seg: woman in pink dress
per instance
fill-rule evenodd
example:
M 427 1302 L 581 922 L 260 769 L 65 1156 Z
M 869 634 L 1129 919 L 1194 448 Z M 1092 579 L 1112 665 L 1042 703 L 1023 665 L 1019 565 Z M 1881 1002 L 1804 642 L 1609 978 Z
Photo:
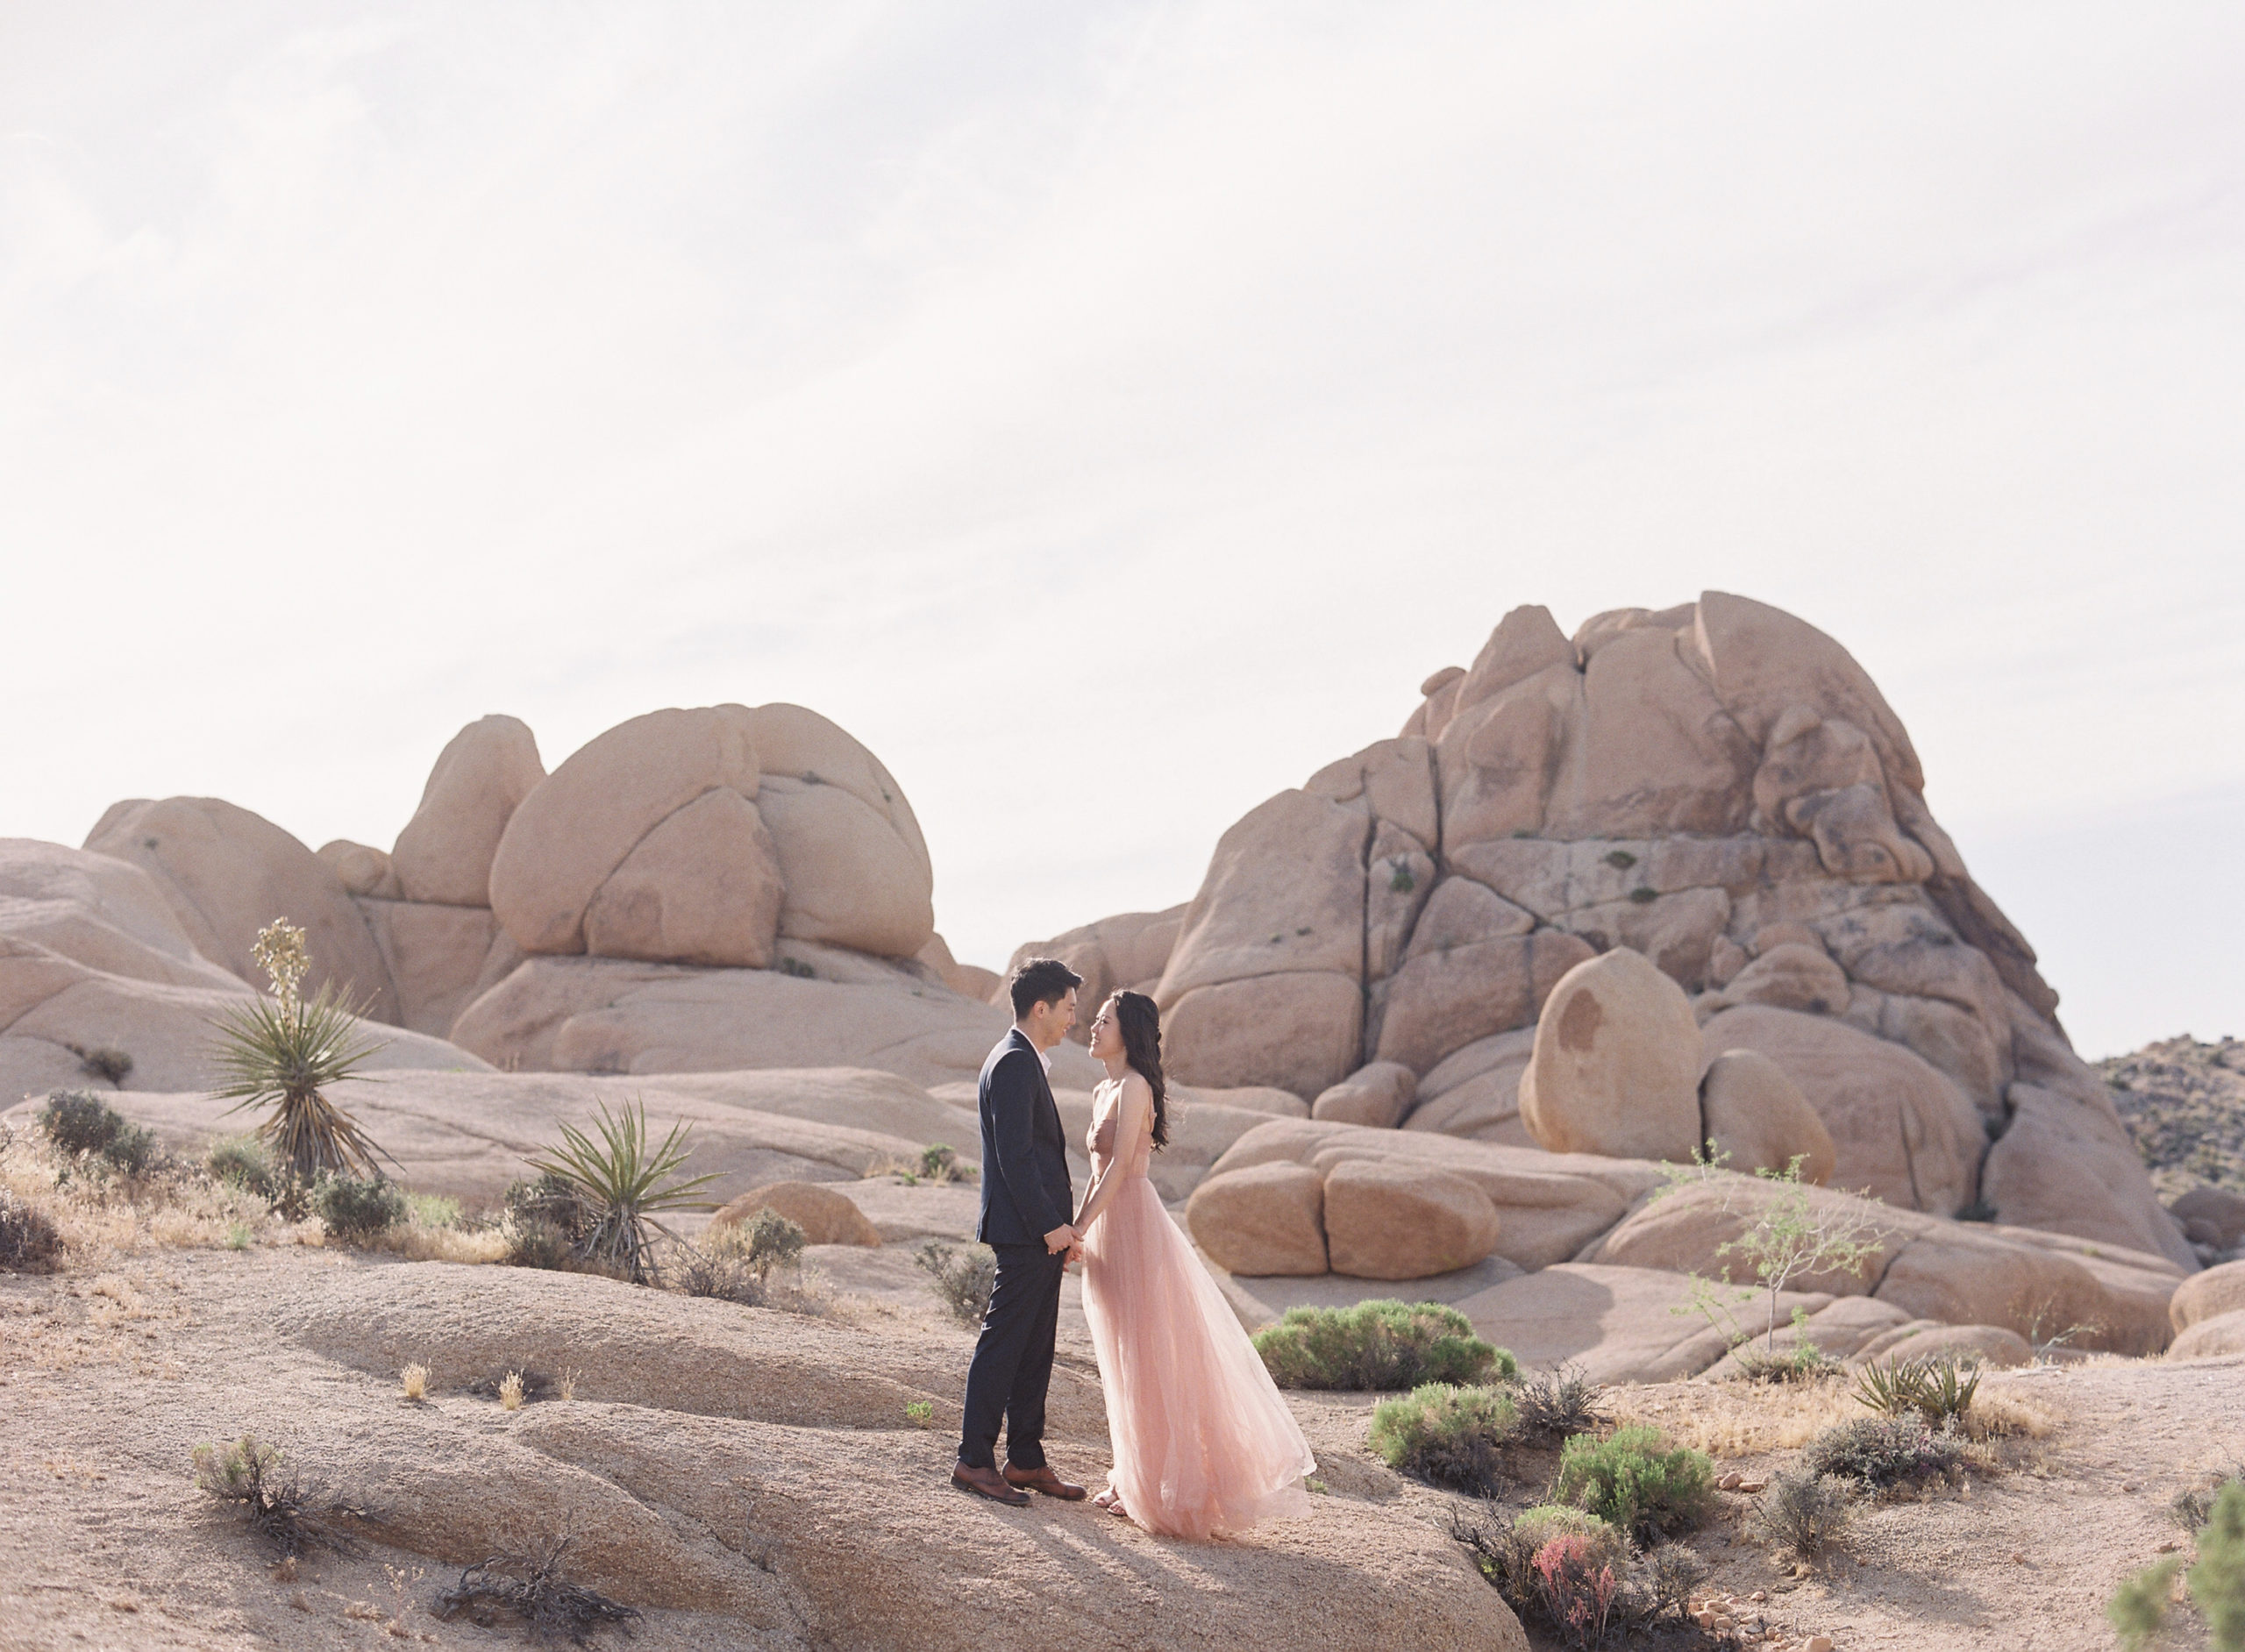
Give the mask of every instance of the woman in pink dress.
M 1101 1375 L 1115 1462 L 1108 1488 L 1095 1501 L 1155 1533 L 1203 1540 L 1217 1531 L 1238 1532 L 1265 1519 L 1308 1512 L 1302 1481 L 1316 1466 L 1303 1435 L 1236 1316 L 1165 1208 L 1147 1173 L 1151 1152 L 1169 1139 L 1157 1008 L 1150 997 L 1126 990 L 1110 997 L 1092 1025 L 1090 1050 L 1111 1075 L 1098 1089 L 1089 1145 L 1094 1174 L 1074 1223 L 1084 1250 L 1083 1299 Z

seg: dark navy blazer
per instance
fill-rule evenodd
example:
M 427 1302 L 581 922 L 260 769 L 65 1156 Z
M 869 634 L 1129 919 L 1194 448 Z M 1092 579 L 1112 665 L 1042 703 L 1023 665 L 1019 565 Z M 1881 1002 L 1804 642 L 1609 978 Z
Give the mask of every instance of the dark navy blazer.
M 978 1104 L 981 1140 L 981 1207 L 976 1237 L 987 1245 L 1042 1244 L 1045 1235 L 1071 1221 L 1073 1206 L 1064 1129 L 1040 1056 L 1026 1036 L 1011 1029 L 992 1050 L 980 1072 Z

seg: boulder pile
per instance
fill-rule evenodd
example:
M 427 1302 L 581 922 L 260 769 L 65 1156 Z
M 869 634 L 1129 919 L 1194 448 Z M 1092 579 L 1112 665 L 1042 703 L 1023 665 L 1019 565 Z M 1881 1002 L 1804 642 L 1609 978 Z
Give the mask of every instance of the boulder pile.
M 17 840 L 0 847 L 0 1087 L 9 1095 L 87 1078 L 82 1050 L 114 1047 L 132 1057 L 134 1086 L 170 1092 L 205 1082 L 210 993 L 234 996 L 264 984 L 249 956 L 259 929 L 281 916 L 305 929 L 314 965 L 306 986 L 341 989 L 389 1044 L 388 1063 L 642 1073 L 829 1065 L 881 1067 L 925 1084 L 971 1075 L 1009 1017 L 988 1005 L 998 978 L 957 964 L 933 928 L 931 864 L 908 800 L 886 766 L 844 730 L 801 706 L 658 710 L 607 730 L 547 774 L 529 727 L 497 715 L 468 724 L 445 747 L 391 851 L 340 840 L 314 851 L 261 816 L 217 799 L 127 800 L 107 810 L 80 851 Z M 1087 1086 L 1097 1071 L 1073 1050 L 1064 1071 Z
M 1707 1143 L 1736 1168 L 1776 1168 L 1799 1156 L 1808 1177 L 1935 1216 L 1981 1215 L 2197 1264 L 2191 1244 L 2157 1200 L 2104 1084 L 2070 1047 L 2031 947 L 1976 883 L 1924 801 L 1924 774 L 1906 732 L 1866 673 L 1833 638 L 1773 607 L 1712 591 L 1677 609 L 1602 613 L 1568 637 L 1542 607 L 1507 613 L 1472 664 L 1435 673 L 1400 734 L 1342 759 L 1251 810 L 1221 837 L 1199 892 L 1182 912 L 1109 919 L 1033 948 L 1109 963 L 1103 982 L 1152 984 L 1173 1073 L 1196 1084 L 1281 1086 L 1329 1119 L 1416 1134 L 1572 1153 L 1683 1160 Z

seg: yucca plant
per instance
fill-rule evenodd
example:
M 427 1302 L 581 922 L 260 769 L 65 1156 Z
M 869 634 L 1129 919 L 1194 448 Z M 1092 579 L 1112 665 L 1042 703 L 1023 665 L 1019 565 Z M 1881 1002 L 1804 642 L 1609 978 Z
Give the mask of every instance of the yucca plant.
M 388 1157 L 346 1111 L 327 1099 L 324 1091 L 348 1079 L 365 1080 L 360 1068 L 384 1045 L 362 1036 L 354 1007 L 329 983 L 307 1001 L 298 987 L 310 963 L 303 930 L 280 918 L 260 930 L 252 956 L 271 982 L 272 993 L 224 1012 L 214 1023 L 219 1036 L 211 1054 L 225 1080 L 213 1093 L 237 1101 L 228 1112 L 271 1107 L 255 1130 L 280 1165 L 304 1185 L 324 1173 L 378 1177 L 377 1157 Z
M 528 1159 L 531 1167 L 571 1188 L 592 1210 L 595 1220 L 581 1247 L 588 1261 L 617 1270 L 636 1283 L 645 1283 L 652 1271 L 650 1260 L 651 1229 L 677 1238 L 658 1218 L 658 1213 L 714 1208 L 714 1202 L 696 1197 L 716 1173 L 682 1178 L 675 1173 L 690 1155 L 685 1142 L 688 1126 L 677 1121 L 658 1148 L 649 1150 L 644 1104 L 635 1101 L 611 1116 L 604 1102 L 599 1105 L 598 1143 L 567 1123 L 559 1125 L 564 1143 L 545 1157 Z

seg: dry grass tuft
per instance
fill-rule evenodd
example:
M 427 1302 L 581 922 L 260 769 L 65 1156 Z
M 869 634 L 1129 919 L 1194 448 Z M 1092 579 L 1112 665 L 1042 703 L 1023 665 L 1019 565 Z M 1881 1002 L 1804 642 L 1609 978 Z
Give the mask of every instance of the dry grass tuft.
M 522 1372 L 516 1371 L 508 1372 L 501 1381 L 498 1391 L 499 1401 L 503 1410 L 512 1412 L 520 1409 L 524 1399 L 524 1385 Z
M 408 1364 L 400 1373 L 403 1396 L 408 1401 L 419 1402 L 425 1399 L 428 1381 L 431 1374 L 427 1366 L 418 1361 Z
M 2039 1402 L 2024 1394 L 2002 1388 L 1983 1387 L 1975 1396 L 1963 1421 L 1968 1431 L 1975 1440 L 2013 1438 L 2043 1439 L 2056 1432 L 2061 1420 Z
M 438 1261 L 470 1264 L 496 1264 L 504 1259 L 508 1250 L 508 1238 L 499 1228 L 467 1228 L 431 1225 L 417 1219 L 399 1223 L 373 1241 L 374 1247 L 412 1261 Z
M 1617 1426 L 1649 1424 L 1663 1429 L 1673 1442 L 1723 1458 L 1756 1456 L 1800 1447 L 1827 1427 L 1865 1414 L 1840 1380 L 1835 1378 L 1775 1385 L 1696 1383 L 1649 1389 L 1623 1386 L 1607 1390 L 1605 1399 Z

